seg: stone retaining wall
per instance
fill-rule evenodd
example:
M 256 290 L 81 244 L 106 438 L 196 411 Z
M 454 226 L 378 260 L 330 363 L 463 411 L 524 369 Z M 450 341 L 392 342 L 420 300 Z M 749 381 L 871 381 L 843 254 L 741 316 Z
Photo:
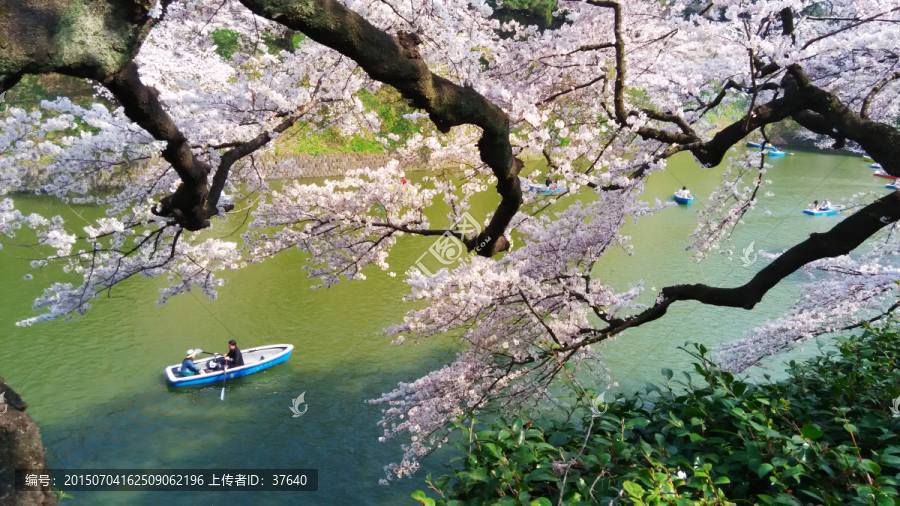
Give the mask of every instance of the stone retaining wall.
M 256 158 L 257 168 L 266 180 L 290 180 L 308 177 L 339 177 L 354 169 L 365 168 L 375 169 L 386 165 L 393 157 L 388 154 L 366 153 L 341 153 L 337 154 L 278 156 L 266 154 Z M 89 187 L 98 190 L 110 190 L 122 187 L 126 181 L 141 169 L 142 163 L 135 163 L 129 166 L 121 166 L 112 174 L 99 172 L 86 176 Z M 30 167 L 22 178 L 22 184 L 16 191 L 29 193 L 47 181 L 39 167 Z M 417 160 L 401 162 L 400 167 L 407 172 L 426 170 L 432 168 L 424 155 Z M 519 157 L 525 160 L 542 159 L 539 153 L 522 153 Z
M 368 167 L 374 169 L 384 166 L 393 158 L 387 154 L 365 153 L 341 153 L 341 154 L 284 156 L 264 155 L 256 158 L 258 170 L 266 180 L 289 180 L 307 177 L 339 177 L 351 170 Z M 142 163 L 135 163 L 128 166 L 122 166 L 112 174 L 99 172 L 86 176 L 89 187 L 98 190 L 109 190 L 122 187 L 129 177 L 141 170 Z M 16 191 L 29 193 L 47 181 L 40 167 L 30 167 L 21 178 L 22 183 Z M 407 171 L 427 170 L 427 160 L 423 157 L 414 161 L 401 162 L 401 168 Z
M 280 156 L 266 156 L 260 160 L 264 178 L 268 180 L 293 179 L 300 177 L 326 177 L 341 176 L 354 169 L 366 168 L 375 169 L 386 165 L 392 158 L 389 154 L 359 153 L 343 153 L 341 154 Z M 427 162 L 424 158 L 414 161 L 401 162 L 400 167 L 406 171 L 418 171 L 427 169 Z

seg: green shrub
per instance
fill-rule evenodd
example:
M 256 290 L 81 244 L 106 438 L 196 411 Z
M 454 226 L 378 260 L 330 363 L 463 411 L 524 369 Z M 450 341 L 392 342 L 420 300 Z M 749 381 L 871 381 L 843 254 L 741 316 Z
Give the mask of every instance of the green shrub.
M 306 133 L 314 128 L 305 122 L 300 122 L 282 135 L 276 143 L 276 155 L 295 155 L 300 154 L 315 155 L 341 153 L 383 153 L 386 147 L 375 138 L 380 135 L 395 134 L 400 137 L 399 141 L 388 141 L 388 147 L 393 148 L 403 143 L 414 134 L 429 131 L 433 128 L 427 120 L 417 122 L 405 119 L 401 116 L 416 111 L 407 104 L 398 91 L 389 86 L 382 86 L 374 95 L 363 88 L 357 95 L 367 109 L 375 111 L 381 120 L 380 130 L 378 134 L 367 132 L 350 136 L 344 136 L 334 127 L 307 136 Z
M 757 384 L 737 379 L 710 362 L 705 346 L 695 344 L 691 351 L 681 348 L 696 358 L 693 374 L 682 373 L 686 381 L 677 380 L 671 370 L 663 369 L 664 383 L 629 397 L 619 395 L 603 415 L 595 417 L 585 408 L 583 421 L 537 426 L 520 418 L 484 424 L 470 418 L 451 425 L 459 434 L 453 445 L 464 452 L 461 468 L 434 481 L 427 479 L 434 500 L 420 490 L 412 496 L 425 504 L 515 504 L 547 505 L 564 504 L 610 503 L 629 504 L 862 504 L 885 505 L 900 504 L 896 488 L 900 474 L 900 448 L 896 434 L 900 424 L 891 401 L 900 395 L 896 363 L 900 355 L 900 340 L 894 324 L 880 329 L 868 329 L 863 335 L 837 339 L 838 349 L 802 364 L 791 361 L 787 380 Z M 580 402 L 590 406 L 590 394 L 581 393 Z
M 213 31 L 212 38 L 216 46 L 216 52 L 224 59 L 229 60 L 234 52 L 237 51 L 240 46 L 238 39 L 239 39 L 239 34 L 235 31 L 224 29 Z

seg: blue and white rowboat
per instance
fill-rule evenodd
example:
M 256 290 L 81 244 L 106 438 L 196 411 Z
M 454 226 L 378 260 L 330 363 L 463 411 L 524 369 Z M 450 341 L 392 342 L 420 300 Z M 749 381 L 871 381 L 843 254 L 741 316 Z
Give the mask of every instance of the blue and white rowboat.
M 776 150 L 769 150 L 767 154 L 771 157 L 776 157 L 785 156 L 787 153 L 776 148 Z
M 694 200 L 691 194 L 683 194 L 679 191 L 674 194 L 673 198 L 677 203 L 682 204 L 690 204 Z
M 899 183 L 896 179 L 893 183 L 889 184 L 886 185 L 886 188 L 894 190 L 900 190 L 900 181 Z
M 882 169 L 883 167 L 878 163 L 873 163 L 869 166 L 872 168 L 878 169 Z
M 747 146 L 749 147 L 756 148 L 762 148 L 762 145 L 758 143 L 751 142 L 747 142 Z M 768 143 L 765 146 L 766 149 L 772 151 L 776 151 L 780 149 Z
M 844 206 L 831 206 L 827 209 L 823 210 L 813 210 L 807 209 L 803 210 L 804 213 L 815 216 L 819 216 L 832 215 L 837 213 L 844 209 Z
M 225 371 L 217 371 L 205 374 L 200 374 L 184 377 L 180 375 L 181 364 L 166 367 L 165 374 L 170 384 L 176 387 L 199 385 L 223 381 L 223 376 L 227 373 L 227 379 L 237 378 L 249 375 L 271 367 L 277 364 L 285 362 L 289 359 L 294 346 L 290 344 L 277 344 L 242 350 L 244 365 L 239 367 L 230 368 Z M 193 362 L 202 371 L 207 368 L 208 362 L 216 359 L 200 359 Z
M 542 195 L 558 195 L 566 192 L 567 188 L 563 187 L 557 188 L 551 188 L 543 184 L 533 182 L 525 177 L 520 177 L 520 183 L 523 193 L 531 193 L 533 192 Z
M 547 195 L 560 194 L 565 192 L 568 188 L 549 188 L 544 185 L 531 185 L 527 191 L 528 192 L 534 192 L 543 195 Z

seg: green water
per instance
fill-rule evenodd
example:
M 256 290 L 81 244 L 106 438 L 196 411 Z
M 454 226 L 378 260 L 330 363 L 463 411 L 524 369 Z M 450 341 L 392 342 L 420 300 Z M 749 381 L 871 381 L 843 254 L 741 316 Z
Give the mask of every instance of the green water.
M 306 504 L 410 503 L 409 493 L 423 487 L 426 472 L 443 473 L 448 454 L 435 454 L 413 478 L 388 487 L 379 486 L 383 465 L 400 460 L 399 442 L 378 443 L 380 407 L 364 403 L 404 381 L 411 381 L 451 360 L 457 345 L 446 340 L 392 347 L 379 330 L 401 319 L 410 305 L 399 300 L 406 287 L 401 276 L 431 244 L 432 238 L 407 237 L 400 240 L 389 258 L 396 279 L 369 268 L 367 281 L 340 284 L 328 290 L 309 291 L 310 282 L 301 269 L 305 258 L 296 250 L 229 275 L 215 302 L 200 294 L 182 294 L 160 308 L 154 304 L 160 280 L 132 279 L 105 295 L 85 317 L 21 328 L 14 322 L 33 315 L 30 305 L 49 280 L 38 270 L 31 281 L 23 280 L 32 251 L 7 244 L 0 252 L 0 372 L 30 405 L 28 411 L 40 426 L 51 468 L 318 468 L 318 493 L 178 493 L 76 492 L 74 504 L 142 504 L 251 503 L 302 502 Z M 689 157 L 677 157 L 666 172 L 651 176 L 645 199 L 666 199 L 685 183 L 697 198 L 694 204 L 667 209 L 625 229 L 635 247 L 633 257 L 614 249 L 601 261 L 595 274 L 621 290 L 643 278 L 646 288 L 701 281 L 723 287 L 743 284 L 767 261 L 761 257 L 749 268 L 715 253 L 706 263 L 693 263 L 685 247 L 696 224 L 695 212 L 719 181 L 720 169 L 701 170 Z M 799 212 L 814 199 L 829 198 L 833 203 L 860 191 L 889 191 L 858 157 L 801 152 L 772 161 L 775 198 L 765 198 L 733 236 L 737 254 L 752 241 L 756 250 L 782 251 L 814 232 L 829 230 L 842 216 L 810 217 Z M 794 275 L 769 293 L 754 311 L 708 307 L 693 303 L 676 303 L 665 318 L 629 332 L 604 348 L 613 377 L 626 391 L 658 378 L 660 368 L 684 369 L 690 360 L 675 348 L 690 340 L 710 345 L 740 337 L 743 331 L 783 312 L 795 298 L 802 275 Z M 232 337 L 244 348 L 273 343 L 291 343 L 296 347 L 289 362 L 228 384 L 224 403 L 219 400 L 220 386 L 178 389 L 168 387 L 161 372 L 164 366 L 179 362 L 188 347 L 223 352 Z M 19 209 L 65 215 L 80 232 L 77 216 L 97 216 L 96 210 L 81 206 L 66 207 L 44 196 L 15 196 Z M 303 417 L 291 417 L 291 400 L 303 391 L 309 409 Z M 212 236 L 227 236 L 243 217 L 215 224 Z M 496 199 L 489 194 L 471 212 L 480 218 Z

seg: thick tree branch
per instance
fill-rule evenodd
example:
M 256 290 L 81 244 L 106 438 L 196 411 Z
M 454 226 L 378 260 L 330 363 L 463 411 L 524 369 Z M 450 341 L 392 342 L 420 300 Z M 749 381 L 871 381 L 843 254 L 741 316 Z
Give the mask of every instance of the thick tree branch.
M 233 147 L 226 152 L 222 154 L 219 165 L 214 175 L 207 199 L 206 206 L 206 214 L 209 219 L 218 214 L 217 206 L 231 169 L 234 163 L 264 146 L 272 140 L 272 132 L 263 132 L 247 142 L 233 143 Z M 281 133 L 295 124 L 297 117 L 290 117 L 275 128 L 274 133 Z
M 793 78 L 793 82 L 788 82 L 785 90 L 787 99 L 802 98 L 808 109 L 820 115 L 823 121 L 828 123 L 839 137 L 854 140 L 890 174 L 900 176 L 900 131 L 886 124 L 866 119 L 855 113 L 836 96 L 813 85 L 800 66 L 795 64 L 788 67 L 788 74 Z
M 848 254 L 881 229 L 900 220 L 900 192 L 893 192 L 850 216 L 825 233 L 814 233 L 806 240 L 788 250 L 759 272 L 747 283 L 740 287 L 728 288 L 711 287 L 703 284 L 669 286 L 662 289 L 656 303 L 644 311 L 628 318 L 613 321 L 611 325 L 604 329 L 592 330 L 587 338 L 557 350 L 563 352 L 574 350 L 606 339 L 627 329 L 645 324 L 660 318 L 666 314 L 669 306 L 675 302 L 692 300 L 711 305 L 741 308 L 749 310 L 754 308 L 768 291 L 785 278 L 809 263 L 820 259 L 837 257 Z
M 780 16 L 782 23 L 782 35 L 790 35 L 794 38 L 794 21 L 793 12 L 790 7 L 786 7 L 780 11 Z
M 695 300 L 706 304 L 751 309 L 760 301 L 767 292 L 783 279 L 810 262 L 825 258 L 832 258 L 848 254 L 877 232 L 886 226 L 900 220 L 900 193 L 894 192 L 867 206 L 843 220 L 826 233 L 814 233 L 806 240 L 788 250 L 759 272 L 744 286 L 733 288 L 715 288 L 700 284 L 690 285 L 679 285 L 663 288 L 661 294 L 665 301 L 673 301 Z
M 179 130 L 170 116 L 166 113 L 158 99 L 158 93 L 141 82 L 137 65 L 130 61 L 122 70 L 105 78 L 102 83 L 120 102 L 127 117 L 149 132 L 155 139 L 168 142 L 162 153 L 163 158 L 171 164 L 183 182 L 174 193 L 162 199 L 159 205 L 153 212 L 159 215 L 172 218 L 187 230 L 195 231 L 210 226 L 204 206 L 208 192 L 207 177 L 210 171 L 210 166 L 195 156 L 186 138 Z
M 478 142 L 481 158 L 492 170 L 497 180 L 497 190 L 502 200 L 489 224 L 479 237 L 478 244 L 485 243 L 475 251 L 481 256 L 491 256 L 510 247 L 503 234 L 522 203 L 522 194 L 517 175 L 523 164 L 513 156 L 509 140 L 509 118 L 501 109 L 471 88 L 460 86 L 431 72 L 418 52 L 419 35 L 408 33 L 395 37 L 377 28 L 359 15 L 335 0 L 241 0 L 251 11 L 302 33 L 319 43 L 331 48 L 352 59 L 374 79 L 394 87 L 416 107 L 427 111 L 431 119 L 440 131 L 447 132 L 454 126 L 473 124 L 483 129 L 482 135 Z
M 672 153 L 688 148 L 702 164 L 708 167 L 718 165 L 730 148 L 756 129 L 771 123 L 783 120 L 795 112 L 803 109 L 803 97 L 788 101 L 783 98 L 777 98 L 765 104 L 753 107 L 745 117 L 733 123 L 716 134 L 712 140 L 705 142 L 693 132 L 683 120 L 674 115 L 666 115 L 658 113 L 648 114 L 652 119 L 673 123 L 682 130 L 678 133 L 644 126 L 637 128 L 637 134 L 645 139 L 653 139 L 667 144 L 683 146 L 675 149 Z M 613 0 L 586 0 L 589 4 L 614 10 L 614 24 L 616 59 L 616 71 L 614 93 L 615 119 L 622 126 L 627 125 L 628 114 L 625 104 L 624 88 L 625 78 L 625 45 L 622 30 L 621 5 Z M 756 57 L 754 64 L 762 64 Z
M 222 155 L 219 165 L 213 178 L 206 204 L 206 214 L 209 219 L 218 214 L 217 206 L 232 166 L 240 159 L 253 153 L 267 144 L 272 140 L 272 133 L 280 134 L 295 124 L 298 118 L 303 117 L 317 102 L 312 100 L 298 110 L 296 114 L 289 117 L 273 129 L 273 132 L 264 132 L 249 141 L 229 144 L 230 149 Z M 318 84 L 315 91 L 318 92 Z

